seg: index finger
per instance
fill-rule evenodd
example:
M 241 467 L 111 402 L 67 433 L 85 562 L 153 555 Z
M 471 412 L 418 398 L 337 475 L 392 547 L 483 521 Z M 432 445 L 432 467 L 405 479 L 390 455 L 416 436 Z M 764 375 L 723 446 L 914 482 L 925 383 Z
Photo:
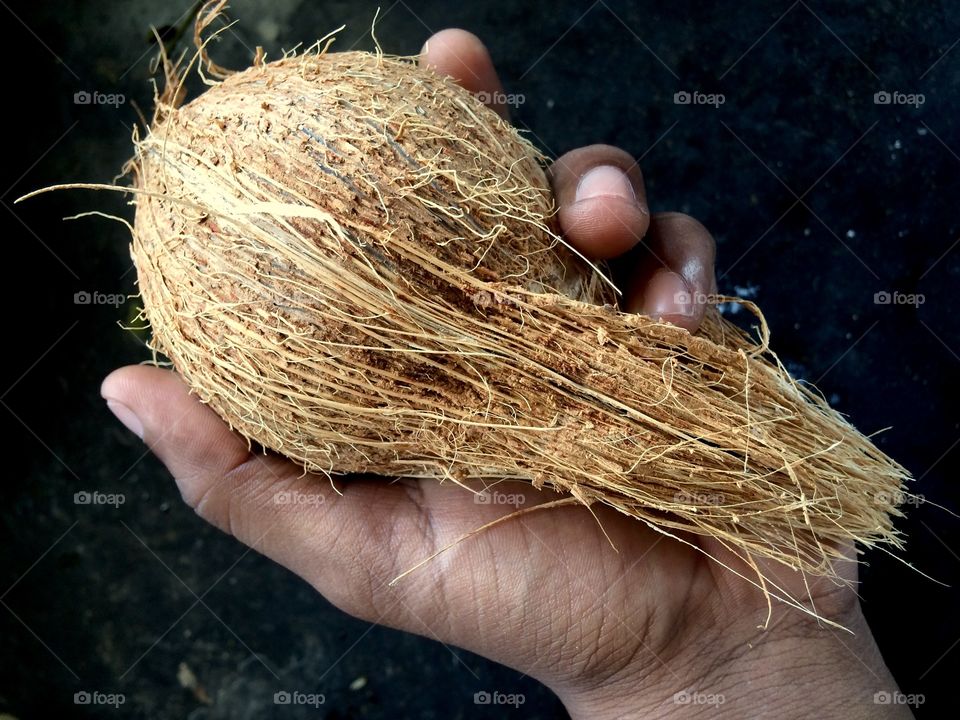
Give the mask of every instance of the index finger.
M 440 73 L 450 77 L 467 90 L 474 94 L 504 119 L 510 120 L 501 83 L 495 69 L 490 54 L 483 42 L 475 35 L 465 30 L 452 28 L 443 30 L 430 37 L 421 50 L 419 60 L 421 65 L 434 68 Z

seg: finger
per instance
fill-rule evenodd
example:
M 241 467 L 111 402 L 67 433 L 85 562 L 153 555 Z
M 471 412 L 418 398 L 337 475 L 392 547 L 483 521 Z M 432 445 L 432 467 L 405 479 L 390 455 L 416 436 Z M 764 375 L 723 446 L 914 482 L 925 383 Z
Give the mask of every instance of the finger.
M 194 396 L 174 372 L 143 366 L 133 366 L 114 371 L 100 388 L 112 411 L 142 438 L 173 475 L 185 501 L 207 521 L 301 575 L 334 601 L 349 605 L 354 614 L 361 614 L 372 600 L 369 590 L 372 575 L 387 575 L 388 569 L 376 567 L 376 558 L 390 555 L 365 551 L 380 541 L 389 546 L 405 536 L 409 545 L 390 549 L 405 556 L 424 555 L 423 528 L 415 505 L 401 486 L 384 482 L 347 484 L 339 496 L 326 478 L 304 473 L 301 468 L 279 458 L 249 452 L 246 442 Z M 368 517 L 390 516 L 390 528 L 375 527 Z M 367 597 L 355 592 L 357 588 L 367 588 Z M 396 532 L 392 539 L 383 535 Z
M 637 247 L 625 300 L 625 309 L 663 320 L 695 332 L 702 321 L 707 305 L 708 296 L 716 294 L 715 265 L 715 241 L 707 229 L 692 217 L 681 213 L 656 213 L 651 219 L 649 230 L 641 247 Z
M 116 417 L 161 456 L 175 477 L 193 484 L 200 475 L 224 476 L 241 464 L 249 457 L 248 445 L 238 436 L 231 432 L 212 410 L 190 395 L 180 378 L 172 372 L 146 366 L 132 366 L 115 371 L 106 378 L 101 387 L 101 394 Z
M 505 119 L 509 119 L 503 89 L 486 46 L 478 37 L 467 31 L 460 29 L 445 29 L 431 36 L 421 49 L 419 61 L 422 65 L 436 69 L 440 73 L 450 77 L 481 100 Z
M 469 564 L 428 563 L 413 581 L 392 589 L 388 583 L 463 534 L 512 511 L 511 507 L 475 503 L 467 491 L 457 486 L 373 478 L 351 478 L 334 489 L 327 477 L 304 473 L 300 467 L 278 457 L 249 452 L 245 441 L 227 427 L 211 409 L 199 401 L 175 373 L 146 366 L 131 366 L 115 371 L 104 382 L 100 391 L 117 417 L 141 437 L 175 477 L 183 498 L 202 518 L 300 575 L 337 606 L 350 614 L 422 633 L 416 617 L 443 614 L 440 572 L 446 572 L 442 582 L 454 582 L 457 576 L 468 571 Z M 527 487 L 516 492 L 530 493 L 530 503 L 544 500 Z
M 184 382 L 173 372 L 145 366 L 131 366 L 114 371 L 102 382 L 101 393 L 109 407 L 122 422 L 140 436 L 172 474 L 186 503 L 210 523 L 269 554 L 269 539 L 265 548 L 261 542 L 267 530 L 281 514 L 285 520 L 292 520 L 292 514 L 270 506 L 266 483 L 275 483 L 274 492 L 289 490 L 290 470 L 274 458 L 251 453 L 246 442 L 229 428 L 211 409 L 190 393 Z M 256 509 L 264 508 L 268 522 L 261 526 Z M 307 490 L 302 484 L 297 489 Z
M 588 257 L 596 259 L 608 259 L 622 254 L 632 248 L 644 237 L 649 225 L 649 213 L 642 174 L 634 158 L 621 149 L 606 145 L 593 145 L 568 152 L 556 160 L 550 168 L 550 177 L 559 209 L 558 216 L 561 230 L 566 240 Z

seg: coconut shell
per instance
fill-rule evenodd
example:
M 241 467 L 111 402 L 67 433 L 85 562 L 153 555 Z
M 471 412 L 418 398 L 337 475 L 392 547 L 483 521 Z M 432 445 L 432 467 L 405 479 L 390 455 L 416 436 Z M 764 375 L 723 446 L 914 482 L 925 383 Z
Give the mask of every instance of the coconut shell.
M 832 562 L 849 542 L 900 546 L 892 521 L 907 474 L 813 392 L 791 379 L 762 338 L 754 341 L 711 309 L 698 334 L 616 309 L 614 293 L 600 272 L 565 246 L 554 230 L 555 207 L 543 169 L 544 159 L 518 132 L 458 85 L 406 59 L 351 52 L 290 57 L 236 73 L 181 108 L 167 108 L 137 146 L 133 256 L 155 350 L 168 358 L 196 394 L 241 435 L 318 473 L 363 473 L 450 480 L 520 480 L 567 494 L 587 504 L 603 503 L 671 535 L 688 532 L 717 539 L 748 561 L 767 557 L 804 572 L 833 576 Z

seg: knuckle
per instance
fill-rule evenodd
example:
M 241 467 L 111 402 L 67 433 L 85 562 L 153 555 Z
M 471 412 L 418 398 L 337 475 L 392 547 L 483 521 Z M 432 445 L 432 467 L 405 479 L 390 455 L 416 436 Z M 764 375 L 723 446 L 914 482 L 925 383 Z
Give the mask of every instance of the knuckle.
M 243 541 L 248 540 L 246 529 L 247 518 L 269 505 L 271 487 L 260 487 L 258 480 L 263 470 L 261 466 L 262 460 L 252 454 L 218 477 L 213 477 L 208 473 L 199 472 L 183 485 L 187 492 L 182 491 L 185 500 L 201 518 L 223 531 Z

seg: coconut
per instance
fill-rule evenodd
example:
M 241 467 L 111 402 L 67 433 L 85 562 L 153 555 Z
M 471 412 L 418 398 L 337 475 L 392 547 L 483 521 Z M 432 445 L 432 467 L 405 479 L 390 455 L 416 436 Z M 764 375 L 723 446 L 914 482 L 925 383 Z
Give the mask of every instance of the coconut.
M 809 574 L 838 578 L 834 565 L 849 545 L 902 547 L 893 522 L 908 474 L 810 389 L 793 380 L 769 348 L 767 326 L 758 312 L 759 338 L 754 339 L 710 308 L 698 333 L 616 309 L 616 293 L 602 271 L 565 245 L 556 231 L 554 202 L 544 170 L 545 158 L 510 125 L 457 84 L 410 59 L 360 52 L 330 53 L 320 47 L 230 75 L 187 104 L 178 105 L 182 92 L 167 92 L 145 137 L 135 138 L 133 256 L 153 349 L 168 359 L 198 397 L 251 443 L 287 456 L 310 472 L 414 477 L 485 487 L 504 481 L 524 481 L 589 506 L 606 505 L 674 538 L 713 537 L 755 569 L 763 558 Z

